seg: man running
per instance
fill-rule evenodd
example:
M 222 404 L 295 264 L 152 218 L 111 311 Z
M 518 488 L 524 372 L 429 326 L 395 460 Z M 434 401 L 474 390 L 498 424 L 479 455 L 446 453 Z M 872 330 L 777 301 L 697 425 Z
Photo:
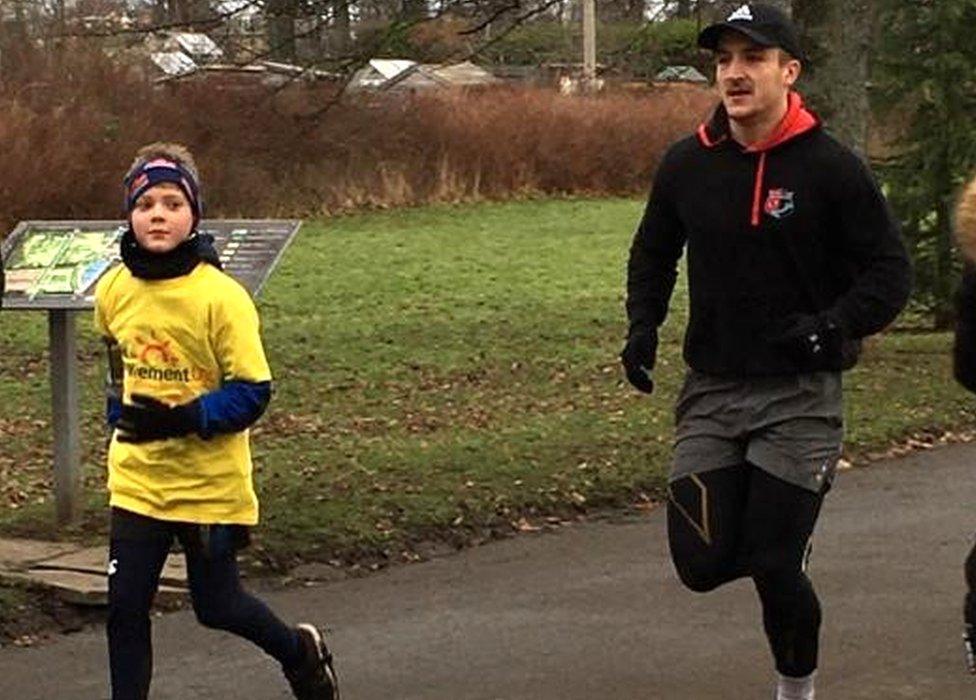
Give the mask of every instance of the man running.
M 676 444 L 669 482 L 668 533 L 673 562 L 684 585 L 701 593 L 747 575 L 754 581 L 762 606 L 764 624 L 777 669 L 776 699 L 812 700 L 817 659 L 821 606 L 804 569 L 807 547 L 841 450 L 843 427 L 841 372 L 856 364 L 861 339 L 888 326 L 907 302 L 912 272 L 895 220 L 863 160 L 827 134 L 794 88 L 804 58 L 790 18 L 772 6 L 750 2 L 701 32 L 698 45 L 714 52 L 716 85 L 722 103 L 697 133 L 674 144 L 663 158 L 630 251 L 627 287 L 628 339 L 621 357 L 629 382 L 650 394 L 659 327 L 665 318 L 684 247 L 688 250 L 689 315 L 683 354 L 689 369 L 676 406 Z

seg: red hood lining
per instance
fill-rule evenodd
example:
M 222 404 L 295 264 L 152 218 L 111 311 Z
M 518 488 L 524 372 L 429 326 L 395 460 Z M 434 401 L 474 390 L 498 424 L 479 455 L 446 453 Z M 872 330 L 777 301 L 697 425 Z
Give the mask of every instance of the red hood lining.
M 766 156 L 769 151 L 819 126 L 821 121 L 804 106 L 802 98 L 797 92 L 791 91 L 788 95 L 787 111 L 782 120 L 767 138 L 745 148 L 745 152 L 760 154 L 757 161 L 753 199 L 751 207 L 750 223 L 754 228 L 759 226 L 761 221 L 761 206 L 765 172 Z M 697 130 L 698 138 L 704 147 L 712 148 L 726 141 L 730 135 L 728 119 L 724 106 L 720 105 L 713 116 L 711 123 L 702 123 Z
M 746 152 L 760 152 L 770 150 L 794 138 L 819 126 L 821 121 L 815 114 L 806 108 L 800 94 L 792 90 L 788 95 L 787 113 L 770 135 L 762 141 L 745 147 Z M 720 105 L 710 122 L 702 123 L 697 130 L 699 141 L 707 148 L 712 148 L 726 141 L 730 136 L 728 117 L 723 105 Z
M 790 92 L 788 96 L 788 106 L 787 113 L 773 132 L 763 141 L 749 146 L 745 151 L 749 152 L 761 152 L 770 150 L 818 126 L 819 121 L 815 115 L 805 108 L 801 96 L 795 92 Z

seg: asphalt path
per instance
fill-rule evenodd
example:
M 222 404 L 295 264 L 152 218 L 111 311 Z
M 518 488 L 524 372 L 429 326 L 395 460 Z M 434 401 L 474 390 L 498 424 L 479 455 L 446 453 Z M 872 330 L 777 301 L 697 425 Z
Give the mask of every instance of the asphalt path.
M 570 700 L 629 698 L 709 700 L 768 699 L 772 693 L 772 668 L 751 583 L 736 582 L 704 596 L 684 590 L 676 579 L 667 554 L 663 508 L 644 515 L 568 526 L 553 533 L 524 535 L 420 564 L 396 567 L 369 577 L 268 593 L 264 597 L 285 619 L 308 619 L 328 627 L 345 700 L 442 699 Z M 970 700 L 976 699 L 976 679 L 963 673 L 961 643 L 962 563 L 976 529 L 976 445 L 957 445 L 840 473 L 817 526 L 811 573 L 825 609 L 817 700 L 903 699 Z M 155 619 L 155 676 L 151 697 L 157 700 L 279 699 L 291 697 L 275 663 L 243 641 L 200 627 L 188 611 Z M 104 631 L 90 628 L 37 648 L 0 648 L 0 697 L 14 700 L 96 700 L 108 697 Z

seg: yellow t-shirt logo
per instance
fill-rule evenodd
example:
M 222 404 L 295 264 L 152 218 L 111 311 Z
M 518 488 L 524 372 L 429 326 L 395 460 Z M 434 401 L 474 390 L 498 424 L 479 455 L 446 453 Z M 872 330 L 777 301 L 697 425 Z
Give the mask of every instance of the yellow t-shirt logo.
M 172 341 L 168 340 L 160 340 L 157 336 L 155 331 L 150 331 L 151 340 L 147 341 L 142 337 L 137 335 L 134 340 L 138 344 L 142 346 L 137 352 L 137 356 L 140 362 L 145 363 L 149 363 L 149 359 L 151 354 L 155 353 L 156 357 L 162 362 L 169 365 L 175 365 L 179 362 L 170 349 Z

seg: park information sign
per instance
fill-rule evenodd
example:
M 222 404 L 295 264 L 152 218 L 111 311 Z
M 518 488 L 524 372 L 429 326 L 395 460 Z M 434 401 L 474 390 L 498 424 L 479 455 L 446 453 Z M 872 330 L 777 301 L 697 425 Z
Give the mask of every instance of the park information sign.
M 26 221 L 19 224 L 3 242 L 2 252 L 6 270 L 6 287 L 2 302 L 3 309 L 47 310 L 48 316 L 51 375 L 52 423 L 54 442 L 54 483 L 57 521 L 61 524 L 76 521 L 80 513 L 81 491 L 79 412 L 75 318 L 79 312 L 94 307 L 94 289 L 99 278 L 114 266 L 120 264 L 119 244 L 126 225 L 116 221 Z M 224 270 L 256 296 L 300 226 L 297 220 L 215 220 L 201 222 L 199 232 L 213 235 Z
M 26 221 L 19 224 L 4 242 L 3 250 L 6 272 L 6 289 L 2 307 L 10 309 L 88 309 L 92 307 L 95 284 L 101 276 L 120 261 L 118 244 L 126 228 L 117 221 Z M 252 294 L 257 295 L 300 226 L 300 220 L 219 220 L 201 222 L 199 232 L 213 235 L 225 271 L 246 287 Z

